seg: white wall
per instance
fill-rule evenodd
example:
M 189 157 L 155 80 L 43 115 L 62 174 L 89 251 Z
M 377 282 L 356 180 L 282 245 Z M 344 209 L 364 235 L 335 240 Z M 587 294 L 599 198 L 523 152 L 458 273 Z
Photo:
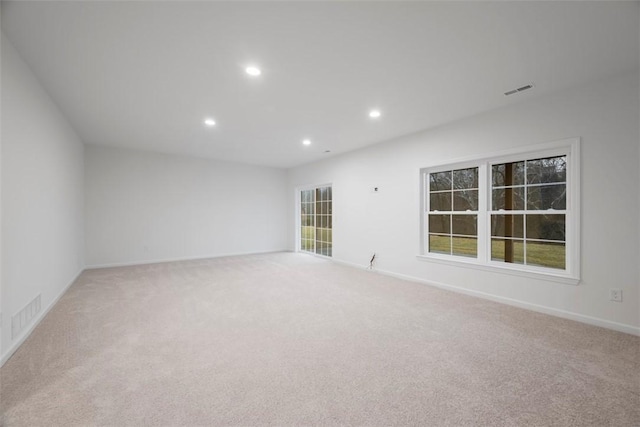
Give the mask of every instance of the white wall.
M 334 183 L 334 259 L 365 266 L 372 252 L 376 251 L 379 270 L 401 275 L 530 308 L 633 333 L 640 333 L 639 280 L 639 195 L 635 187 L 639 181 L 639 75 L 633 73 L 473 117 L 417 134 L 290 170 L 288 176 L 289 249 L 295 249 L 295 190 L 298 186 L 329 182 Z M 420 197 L 419 168 L 477 155 L 571 137 L 582 137 L 582 282 L 577 286 L 418 260 L 420 237 Z M 624 303 L 609 302 L 609 288 L 622 288 L 624 293 Z M 372 194 L 371 187 L 380 187 L 380 194 Z
M 88 266 L 127 264 L 179 259 L 197 258 L 237 254 L 286 250 L 286 172 L 282 169 L 236 164 L 211 160 L 87 145 L 85 160 L 86 261 Z
M 11 317 L 40 293 L 42 308 L 40 315 L 31 324 L 35 324 L 71 283 L 83 268 L 83 144 L 3 34 L 1 45 L 2 66 L 1 191 L 2 215 L 1 221 L 2 267 L 1 305 L 2 309 L 2 342 L 0 346 L 3 363 L 28 334 L 29 328 L 24 329 L 21 335 L 11 340 Z
M 3 353 L 2 347 L 3 337 L 3 316 L 2 311 L 3 307 L 2 303 L 3 299 L 2 297 L 3 293 L 3 279 L 2 256 L 2 187 L 1 183 L 2 171 L 2 143 L 1 126 L 0 128 L 0 366 L 2 366 L 2 360 L 1 360 Z M 1 30 L 0 32 L 0 101 L 2 101 L 2 75 L 5 71 L 2 71 L 2 57 L 1 53 L 4 36 Z M 0 102 L 0 123 L 2 116 L 2 106 L 3 102 Z M 1 17 L 1 8 L 0 10 L 0 19 Z

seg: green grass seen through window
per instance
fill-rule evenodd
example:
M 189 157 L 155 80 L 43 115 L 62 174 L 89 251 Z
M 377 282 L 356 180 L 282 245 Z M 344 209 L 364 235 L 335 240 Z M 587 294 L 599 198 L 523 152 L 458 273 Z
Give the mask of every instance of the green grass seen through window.
M 527 241 L 527 264 L 559 269 L 565 269 L 566 263 L 566 252 L 564 243 L 559 242 L 555 243 Z M 477 253 L 477 240 L 474 238 L 469 238 L 453 237 L 453 255 L 476 257 Z M 451 245 L 452 243 L 450 236 L 429 235 L 429 252 L 437 253 L 452 254 L 452 249 Z M 495 261 L 503 261 L 505 258 L 504 249 L 504 240 L 492 239 L 491 258 Z M 524 264 L 524 241 L 514 241 L 513 246 L 513 262 L 517 264 Z

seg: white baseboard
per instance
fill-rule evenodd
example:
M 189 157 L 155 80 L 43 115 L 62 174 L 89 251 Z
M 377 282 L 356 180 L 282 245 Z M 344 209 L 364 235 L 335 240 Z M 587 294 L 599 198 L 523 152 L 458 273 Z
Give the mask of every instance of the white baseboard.
M 63 289 L 55 299 L 49 303 L 49 305 L 45 307 L 34 320 L 32 324 L 29 328 L 22 332 L 20 336 L 2 356 L 0 360 L 0 368 L 4 365 L 31 334 L 48 313 L 56 304 L 69 288 L 78 278 L 85 269 L 81 269 L 68 284 Z
M 408 275 L 382 270 L 375 269 L 371 270 L 366 266 L 335 259 L 332 260 L 337 263 L 400 279 L 418 283 L 451 291 L 476 297 L 537 312 L 571 320 L 583 323 L 633 335 L 640 336 L 640 327 L 615 322 L 607 320 L 559 309 L 544 306 L 510 298 L 498 296 L 443 283 L 424 279 Z
M 141 260 L 129 262 L 122 262 L 99 264 L 91 264 L 86 266 L 85 269 L 93 269 L 104 268 L 121 267 L 147 265 L 152 264 L 185 261 L 193 261 L 216 258 L 229 257 L 234 256 L 255 255 L 272 253 L 283 252 L 290 252 L 289 250 L 283 249 L 281 250 L 274 250 L 253 252 L 231 253 L 189 257 L 170 258 L 147 260 Z

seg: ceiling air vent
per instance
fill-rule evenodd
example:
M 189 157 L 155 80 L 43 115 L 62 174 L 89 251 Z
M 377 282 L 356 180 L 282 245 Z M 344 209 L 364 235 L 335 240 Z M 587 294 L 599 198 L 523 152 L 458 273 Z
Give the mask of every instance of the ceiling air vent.
M 506 92 L 503 94 L 507 96 L 533 88 L 533 84 L 529 84 Z

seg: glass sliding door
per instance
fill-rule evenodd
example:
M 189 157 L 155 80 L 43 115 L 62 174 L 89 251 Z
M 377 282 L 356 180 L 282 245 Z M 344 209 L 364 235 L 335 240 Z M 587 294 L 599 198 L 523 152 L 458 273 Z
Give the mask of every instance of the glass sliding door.
M 301 204 L 300 239 L 301 237 L 300 248 L 303 251 L 315 253 L 315 241 L 316 231 L 315 226 L 316 222 L 315 213 L 315 189 L 311 190 L 305 190 L 301 191 Z
M 317 188 L 315 190 L 316 202 L 315 200 L 316 224 L 315 233 L 316 253 L 327 256 L 332 256 L 332 188 L 330 186 Z
M 324 186 L 301 191 L 300 196 L 300 250 L 303 251 L 332 257 L 332 186 Z

